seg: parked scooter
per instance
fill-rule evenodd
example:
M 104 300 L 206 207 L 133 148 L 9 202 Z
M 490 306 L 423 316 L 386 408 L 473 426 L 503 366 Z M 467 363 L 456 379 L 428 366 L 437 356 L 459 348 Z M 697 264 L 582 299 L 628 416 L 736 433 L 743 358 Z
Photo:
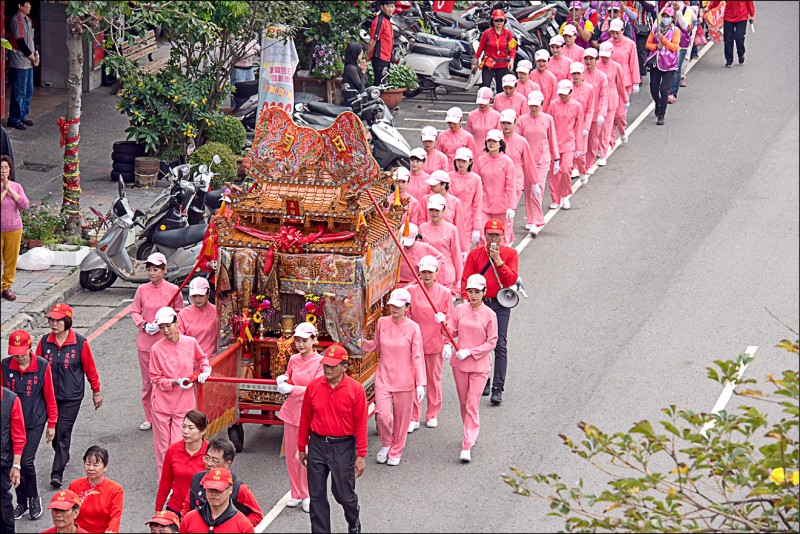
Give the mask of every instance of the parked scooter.
M 479 70 L 471 70 L 461 65 L 461 52 L 453 49 L 420 43 L 416 43 L 410 47 L 408 54 L 403 62 L 416 73 L 420 84 L 419 92 L 426 89 L 434 89 L 441 86 L 448 91 L 468 91 L 481 82 L 481 74 Z M 467 30 L 468 40 L 471 44 L 473 56 L 478 49 L 480 34 L 477 29 Z

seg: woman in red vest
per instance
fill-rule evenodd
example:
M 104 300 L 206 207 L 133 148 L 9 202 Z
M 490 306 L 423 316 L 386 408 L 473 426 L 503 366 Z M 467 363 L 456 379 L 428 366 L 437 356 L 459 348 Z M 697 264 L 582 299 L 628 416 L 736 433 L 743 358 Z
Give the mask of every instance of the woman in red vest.
M 483 32 L 477 52 L 472 63 L 473 70 L 478 67 L 478 62 L 481 56 L 485 51 L 485 56 L 480 65 L 482 72 L 482 87 L 490 87 L 493 78 L 497 89 L 502 88 L 502 77 L 510 72 L 513 65 L 517 47 L 517 43 L 511 31 L 505 27 L 506 17 L 502 9 L 495 9 L 492 13 L 492 26 Z

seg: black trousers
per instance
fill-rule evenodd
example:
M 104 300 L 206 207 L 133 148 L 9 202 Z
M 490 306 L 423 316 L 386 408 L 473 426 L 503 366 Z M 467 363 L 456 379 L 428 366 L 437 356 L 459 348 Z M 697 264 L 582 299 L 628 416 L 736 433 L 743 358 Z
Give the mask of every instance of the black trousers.
M 312 533 L 331 533 L 330 508 L 327 496 L 327 482 L 329 473 L 332 480 L 332 493 L 335 499 L 343 508 L 346 521 L 350 527 L 355 527 L 359 519 L 359 511 L 358 498 L 355 492 L 355 470 L 356 450 L 354 437 L 341 442 L 329 443 L 322 437 L 312 433 L 308 447 L 307 474 L 310 502 L 310 516 Z
M 504 307 L 495 299 L 484 301 L 487 306 L 495 312 L 498 322 L 498 340 L 494 352 L 494 368 L 492 388 L 497 388 L 503 392 L 507 369 L 507 333 L 511 310 L 512 309 Z
M 656 117 L 661 117 L 665 116 L 666 111 L 668 104 L 668 97 L 671 84 L 676 71 L 662 71 L 656 68 L 650 68 L 650 92 L 655 104 L 655 113 Z
M 55 431 L 55 437 L 51 443 L 55 453 L 51 473 L 51 479 L 54 478 L 62 479 L 64 470 L 70 458 L 70 451 L 72 431 L 80 410 L 82 399 L 79 400 L 57 401 L 58 413 L 58 418 Z
M 493 78 L 495 82 L 495 92 L 502 92 L 503 87 L 502 84 L 502 77 L 510 72 L 507 67 L 497 68 L 488 68 L 484 67 L 481 72 L 482 76 L 482 87 L 490 87 Z
M 14 534 L 15 530 L 13 499 L 11 491 L 12 487 L 10 479 L 10 465 L 0 467 L 0 532 Z
M 733 57 L 734 41 L 735 41 L 739 62 L 745 57 L 745 39 L 748 20 L 738 22 L 731 22 L 725 21 L 723 25 L 724 53 L 726 64 L 733 64 Z
M 385 77 L 388 73 L 390 62 L 386 61 L 373 57 L 371 61 L 373 68 L 373 72 L 374 76 L 373 85 L 380 85 Z
M 37 481 L 35 463 L 35 457 L 45 428 L 44 424 L 37 427 L 26 429 L 26 437 L 27 441 L 22 453 L 21 460 L 21 480 L 19 485 L 16 489 L 17 503 L 27 505 L 26 498 L 33 498 L 38 496 Z

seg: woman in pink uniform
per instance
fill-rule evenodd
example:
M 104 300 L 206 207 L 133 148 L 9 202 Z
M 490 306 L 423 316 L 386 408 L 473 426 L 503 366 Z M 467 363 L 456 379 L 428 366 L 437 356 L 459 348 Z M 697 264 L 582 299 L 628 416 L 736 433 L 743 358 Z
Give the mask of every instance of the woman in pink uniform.
M 493 94 L 491 88 L 487 87 L 483 87 L 478 90 L 476 100 L 479 108 L 469 112 L 465 128 L 465 130 L 473 135 L 475 146 L 483 146 L 485 142 L 487 132 L 492 129 L 499 129 L 499 120 L 500 116 L 499 111 L 493 109 L 490 104 Z
M 448 288 L 435 281 L 439 266 L 438 260 L 432 256 L 425 256 L 418 262 L 418 273 L 426 292 L 436 307 L 436 314 L 427 299 L 421 286 L 415 283 L 407 287 L 411 297 L 410 318 L 420 326 L 422 336 L 427 390 L 427 409 L 425 413 L 426 427 L 431 428 L 438 427 L 438 416 L 442 402 L 442 352 L 446 336 L 441 328 L 447 317 L 452 317 L 454 312 L 452 296 Z M 408 433 L 412 432 L 420 427 L 421 415 L 421 402 L 415 399 Z
M 164 280 L 167 262 L 166 257 L 161 253 L 157 252 L 149 255 L 145 263 L 146 270 L 149 282 L 140 286 L 136 292 L 131 307 L 130 315 L 139 333 L 136 340 L 142 384 L 141 389 L 141 400 L 145 415 L 145 420 L 138 428 L 143 431 L 152 429 L 152 413 L 151 400 L 153 387 L 149 377 L 149 367 L 151 347 L 161 339 L 157 323 L 154 322 L 156 312 L 162 307 L 171 306 L 176 310 L 180 310 L 184 307 L 182 295 L 178 294 L 178 287 Z
M 447 208 L 444 214 L 444 219 L 456 226 L 459 231 L 460 241 L 462 252 L 468 250 L 469 246 L 468 238 L 465 235 L 467 225 L 463 213 L 463 209 L 460 199 L 449 192 L 450 186 L 450 178 L 449 174 L 443 171 L 434 171 L 426 183 L 431 187 L 431 193 L 423 198 L 423 205 L 427 206 L 428 200 L 432 195 L 437 194 L 445 197 Z M 425 213 L 422 217 L 422 222 L 430 221 L 430 217 L 426 209 Z
M 422 334 L 418 325 L 405 315 L 411 302 L 411 295 L 405 287 L 393 290 L 387 303 L 390 316 L 379 318 L 375 327 L 374 338 L 370 340 L 363 340 L 362 347 L 366 352 L 380 352 L 380 357 L 375 376 L 375 410 L 379 437 L 382 445 L 377 455 L 377 462 L 393 466 L 399 465 L 405 445 L 413 407 L 414 398 L 421 402 L 425 394 L 425 376 Z
M 605 117 L 608 116 L 608 95 L 609 89 L 607 77 L 605 73 L 597 69 L 597 63 L 598 53 L 596 49 L 589 48 L 584 51 L 584 60 L 585 70 L 583 76 L 584 81 L 592 85 L 594 96 L 594 110 L 593 119 L 588 140 L 586 158 L 586 168 L 590 170 L 601 151 L 600 150 L 600 138 L 603 127 L 605 123 Z
M 421 139 L 426 156 L 422 169 L 425 173 L 430 174 L 435 170 L 448 170 L 449 166 L 447 156 L 437 148 L 437 130 L 431 126 L 426 126 L 421 131 Z
M 550 115 L 542 111 L 544 96 L 541 91 L 534 91 L 529 96 L 528 100 L 530 112 L 517 120 L 516 129 L 520 134 L 527 139 L 532 152 L 533 159 L 537 169 L 538 181 L 532 185 L 526 185 L 525 203 L 527 224 L 525 228 L 535 234 L 544 224 L 544 218 L 542 208 L 542 201 L 546 178 L 553 162 L 553 174 L 558 173 L 560 164 L 557 137 L 553 120 Z M 553 181 L 551 177 L 550 183 L 552 188 Z
M 588 183 L 588 169 L 586 165 L 586 154 L 589 135 L 594 116 L 594 88 L 588 83 L 584 81 L 583 76 L 585 69 L 583 62 L 574 62 L 570 67 L 570 74 L 573 85 L 572 98 L 580 103 L 584 112 L 584 118 L 581 133 L 577 140 L 577 148 L 581 155 L 576 154 L 573 164 L 573 170 L 571 178 L 580 176 L 581 182 L 584 184 Z
M 422 221 L 423 211 L 421 210 L 419 200 L 408 192 L 408 186 L 410 175 L 409 170 L 403 167 L 398 167 L 393 174 L 394 185 L 398 189 L 400 199 L 408 201 L 406 207 L 406 215 L 411 222 L 419 225 Z M 393 204 L 395 197 L 395 193 L 391 192 L 388 196 L 386 201 L 389 205 L 387 209 Z
M 550 55 L 547 50 L 541 49 L 536 52 L 534 56 L 536 66 L 536 70 L 532 71 L 530 78 L 539 85 L 544 96 L 544 100 L 541 111 L 548 112 L 549 104 L 552 99 L 556 97 L 556 90 L 558 81 L 556 77 L 548 68 Z
M 192 305 L 183 309 L 179 314 L 178 329 L 180 334 L 195 338 L 206 355 L 213 360 L 217 353 L 218 322 L 215 306 L 209 302 L 210 285 L 207 279 L 200 277 L 195 277 L 189 284 L 189 295 Z
M 550 183 L 551 203 L 550 208 L 555 209 L 559 208 L 570 209 L 569 197 L 572 193 L 571 182 L 571 171 L 576 153 L 579 157 L 580 153 L 577 147 L 577 140 L 581 134 L 584 122 L 584 110 L 578 101 L 571 98 L 572 84 L 571 80 L 561 80 L 557 88 L 558 98 L 553 99 L 550 105 L 550 113 L 554 122 L 560 157 L 560 167 L 559 172 L 554 172 Z
M 517 93 L 521 94 L 525 99 L 526 105 L 522 113 L 527 113 L 527 98 L 530 93 L 535 90 L 542 90 L 539 84 L 530 78 L 530 74 L 533 69 L 533 64 L 527 60 L 522 60 L 517 64 L 516 71 L 518 80 L 516 88 Z
M 401 259 L 398 287 L 404 287 L 416 281 L 415 280 L 412 271 L 418 263 L 422 257 L 429 255 L 435 256 L 441 266 L 445 260 L 445 256 L 430 244 L 422 241 L 422 237 L 416 224 L 411 223 L 407 226 L 409 227 L 408 236 L 401 237 L 401 242 L 405 255 L 409 263 Z
M 538 173 L 532 157 L 532 153 L 528 141 L 520 134 L 515 132 L 516 114 L 513 110 L 508 109 L 501 112 L 501 124 L 506 146 L 505 153 L 513 160 L 515 172 L 515 186 L 514 209 L 516 210 L 523 193 L 529 194 L 531 185 L 539 181 Z M 508 243 L 513 243 L 515 236 L 512 223 L 506 226 L 506 238 Z
M 450 289 L 454 296 L 458 296 L 459 292 L 458 288 L 463 268 L 463 262 L 459 232 L 455 225 L 446 221 L 444 215 L 447 203 L 445 197 L 439 194 L 435 194 L 428 198 L 427 204 L 430 220 L 420 225 L 419 231 L 425 242 L 430 244 L 444 256 L 444 260 L 441 265 L 440 283 Z
M 408 185 L 406 191 L 421 203 L 424 196 L 430 193 L 430 187 L 426 184 L 426 180 L 430 177 L 430 174 L 424 171 L 423 168 L 426 161 L 426 154 L 425 149 L 419 147 L 412 149 L 410 156 L 410 168 Z M 446 161 L 446 155 L 443 160 Z
M 178 328 L 178 316 L 172 307 L 163 307 L 157 311 L 155 319 L 163 338 L 152 346 L 149 371 L 149 376 L 153 386 L 152 400 L 153 426 L 153 438 L 157 468 L 160 475 L 166 452 L 171 444 L 181 439 L 183 421 L 187 413 L 195 407 L 195 396 L 192 390 L 194 384 L 188 380 L 194 373 L 200 371 L 196 381 L 203 384 L 212 372 L 206 355 L 194 338 L 180 334 Z
M 483 224 L 486 220 L 495 219 L 513 221 L 515 214 L 516 185 L 514 164 L 510 157 L 503 153 L 506 147 L 502 131 L 498 130 L 492 130 L 487 135 L 486 152 L 478 157 L 473 171 L 480 176 L 483 184 Z
M 468 301 L 456 306 L 451 323 L 452 334 L 458 337 L 458 351 L 453 355 L 453 346 L 448 344 L 443 350 L 443 356 L 450 360 L 460 405 L 464 430 L 460 456 L 462 462 L 471 462 L 471 450 L 478 437 L 480 426 L 479 415 L 480 399 L 492 368 L 492 364 L 490 355 L 498 341 L 498 326 L 496 314 L 482 302 L 486 285 L 486 279 L 480 274 L 473 274 L 467 279 L 466 286 Z
M 298 351 L 289 360 L 285 374 L 275 378 L 278 383 L 278 392 L 284 395 L 288 395 L 277 415 L 284 423 L 284 439 L 286 454 L 286 464 L 290 481 L 291 497 L 286 506 L 293 508 L 302 504 L 302 510 L 308 513 L 310 509 L 310 501 L 306 468 L 299 460 L 297 442 L 302 404 L 307 385 L 314 379 L 323 375 L 322 356 L 313 348 L 317 341 L 317 328 L 310 323 L 304 322 L 297 325 L 294 332 L 294 341 Z
M 552 56 L 549 60 L 548 66 L 548 70 L 553 73 L 558 81 L 565 79 L 569 79 L 569 68 L 572 60 L 563 54 L 564 39 L 560 34 L 550 38 L 549 45 Z
M 623 81 L 628 99 L 633 94 L 638 94 L 641 80 L 636 43 L 630 39 L 624 36 L 624 22 L 619 18 L 611 21 L 609 25 L 609 32 L 611 36 L 610 42 L 613 46 L 615 61 L 621 66 Z M 619 129 L 622 142 L 627 142 L 627 134 L 624 133 L 627 127 L 627 107 L 619 105 L 614 120 L 616 128 Z M 615 130 L 611 129 L 612 145 L 616 140 Z
M 526 96 L 524 96 L 517 91 L 517 78 L 512 74 L 507 74 L 502 77 L 503 92 L 496 95 L 493 103 L 493 107 L 496 111 L 501 112 L 507 109 L 512 109 L 518 114 L 527 112 L 527 103 Z
M 614 46 L 609 40 L 600 44 L 599 55 L 600 59 L 597 63 L 597 68 L 606 74 L 609 88 L 608 95 L 608 108 L 607 119 L 604 123 L 601 131 L 600 148 L 602 156 L 597 160 L 597 166 L 606 166 L 607 158 L 609 151 L 615 142 L 615 127 L 619 126 L 616 119 L 620 107 L 627 109 L 629 105 L 629 97 L 624 85 L 624 79 L 621 66 L 615 61 L 611 59 L 613 52 Z M 620 131 L 623 141 L 628 140 L 623 126 Z
M 448 129 L 439 134 L 436 144 L 436 148 L 447 156 L 448 161 L 447 168 L 442 170 L 448 171 L 453 168 L 453 162 L 456 150 L 461 147 L 466 147 L 475 152 L 475 143 L 472 134 L 462 128 L 461 123 L 463 117 L 463 113 L 461 109 L 457 107 L 451 107 L 447 112 L 445 119 L 448 125 Z
M 483 187 L 481 177 L 472 171 L 473 163 L 473 153 L 468 148 L 462 147 L 456 151 L 454 163 L 456 171 L 450 171 L 450 193 L 460 200 L 462 208 L 468 246 L 462 249 L 462 254 L 480 241 L 483 206 Z

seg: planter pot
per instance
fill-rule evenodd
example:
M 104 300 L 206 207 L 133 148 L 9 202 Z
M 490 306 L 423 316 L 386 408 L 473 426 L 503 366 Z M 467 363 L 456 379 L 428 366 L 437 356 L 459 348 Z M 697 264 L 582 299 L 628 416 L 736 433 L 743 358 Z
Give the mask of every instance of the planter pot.
M 404 98 L 403 94 L 406 89 L 404 88 L 399 88 L 397 89 L 391 89 L 384 91 L 381 95 L 381 97 L 390 109 L 394 109 Z
M 69 266 L 78 266 L 81 262 L 92 250 L 90 247 L 82 246 L 65 245 L 59 244 L 60 245 L 55 245 L 52 251 L 55 257 L 52 265 Z
M 25 248 L 29 250 L 33 248 L 40 247 L 42 247 L 44 244 L 42 240 L 34 239 L 27 239 L 25 243 Z

